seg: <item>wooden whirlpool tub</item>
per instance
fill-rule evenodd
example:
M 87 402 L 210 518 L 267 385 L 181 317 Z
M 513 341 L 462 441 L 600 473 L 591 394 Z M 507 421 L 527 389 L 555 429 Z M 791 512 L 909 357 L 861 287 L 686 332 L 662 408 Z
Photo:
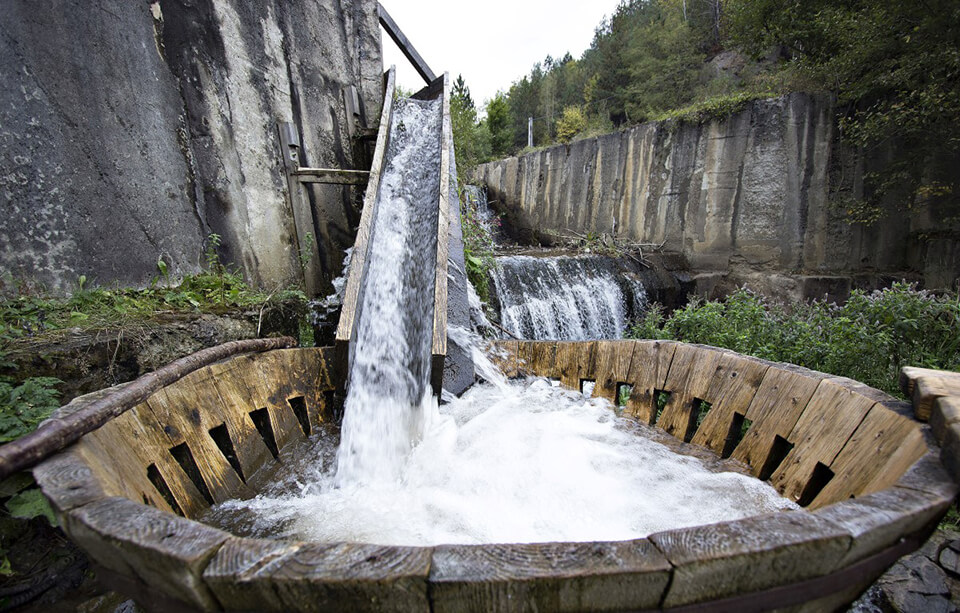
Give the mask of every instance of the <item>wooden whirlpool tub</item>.
M 436 611 L 764 610 L 831 611 L 851 601 L 895 560 L 922 544 L 955 498 L 960 429 L 960 375 L 906 368 L 901 382 L 914 407 L 854 381 L 708 347 L 659 341 L 534 342 L 500 341 L 498 362 L 508 375 L 544 375 L 578 390 L 585 381 L 595 381 L 594 394 L 616 401 L 624 385 L 632 389 L 623 413 L 726 457 L 736 458 L 804 509 L 658 533 L 631 541 L 422 547 L 304 543 L 239 537 L 193 520 L 213 503 L 251 494 L 248 480 L 277 462 L 278 451 L 333 419 L 336 384 L 333 348 L 292 348 L 240 355 L 201 368 L 168 385 L 34 469 L 35 477 L 57 511 L 65 532 L 94 559 L 103 580 L 151 609 L 227 611 Z M 118 392 L 114 389 L 78 398 L 60 410 L 60 419 Z

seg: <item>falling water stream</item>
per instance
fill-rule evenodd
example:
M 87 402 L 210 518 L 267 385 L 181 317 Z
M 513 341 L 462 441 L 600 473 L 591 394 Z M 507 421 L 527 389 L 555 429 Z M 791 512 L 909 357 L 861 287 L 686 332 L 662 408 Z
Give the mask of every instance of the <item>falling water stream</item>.
M 696 458 L 678 454 L 655 440 L 654 430 L 620 417 L 609 402 L 564 389 L 545 379 L 506 380 L 477 347 L 469 331 L 451 327 L 449 334 L 461 347 L 471 347 L 480 382 L 440 407 L 428 386 L 436 226 L 428 211 L 436 205 L 440 110 L 437 102 L 398 101 L 374 228 L 350 364 L 345 414 L 340 432 L 332 425 L 282 452 L 280 471 L 267 477 L 255 499 L 230 501 L 213 507 L 207 519 L 239 534 L 297 539 L 413 545 L 460 543 L 579 541 L 631 539 L 666 529 L 732 519 L 795 507 L 766 484 L 743 474 L 713 470 Z M 619 326 L 614 299 L 594 313 L 599 326 Z

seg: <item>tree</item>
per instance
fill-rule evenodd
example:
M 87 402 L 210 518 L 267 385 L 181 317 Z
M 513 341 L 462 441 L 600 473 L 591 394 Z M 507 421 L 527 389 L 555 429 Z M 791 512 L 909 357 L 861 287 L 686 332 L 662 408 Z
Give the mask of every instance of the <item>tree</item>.
M 504 157 L 509 154 L 513 139 L 509 103 L 506 95 L 502 92 L 498 92 L 487 104 L 486 126 L 490 136 L 491 154 L 496 158 Z
M 841 107 L 841 133 L 845 141 L 889 159 L 865 177 L 864 200 L 851 206 L 855 220 L 870 221 L 892 211 L 930 203 L 940 209 L 944 230 L 953 224 L 953 233 L 960 232 L 960 175 L 955 171 L 960 159 L 960 40 L 960 5 L 954 0 L 926 0 L 922 2 L 857 0 L 729 0 L 727 8 L 731 35 L 736 43 L 759 56 L 775 45 L 785 50 L 792 60 L 786 67 L 806 83 L 818 84 L 836 93 Z
M 567 143 L 587 127 L 587 119 L 581 107 L 577 106 L 569 106 L 564 109 L 563 113 L 556 126 L 557 140 L 562 143 Z

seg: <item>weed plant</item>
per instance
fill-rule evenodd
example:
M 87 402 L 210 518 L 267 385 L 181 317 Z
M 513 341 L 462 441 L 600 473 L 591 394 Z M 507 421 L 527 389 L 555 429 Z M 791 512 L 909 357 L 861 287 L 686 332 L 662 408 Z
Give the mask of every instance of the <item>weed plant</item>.
M 662 306 L 655 305 L 627 332 L 631 338 L 668 339 L 717 346 L 764 359 L 792 363 L 823 372 L 851 378 L 898 396 L 897 376 L 900 368 L 907 365 L 960 371 L 960 297 L 955 293 L 939 295 L 905 283 L 896 283 L 887 289 L 868 292 L 855 290 L 844 305 L 817 301 L 787 305 L 766 299 L 746 289 L 740 289 L 721 301 L 705 301 L 694 297 L 685 307 L 667 315 Z

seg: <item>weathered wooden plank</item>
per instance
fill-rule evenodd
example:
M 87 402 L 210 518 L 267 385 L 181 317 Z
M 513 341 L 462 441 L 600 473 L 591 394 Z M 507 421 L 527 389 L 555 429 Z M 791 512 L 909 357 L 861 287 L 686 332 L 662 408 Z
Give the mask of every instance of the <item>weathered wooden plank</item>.
M 691 442 L 710 449 L 720 454 L 728 450 L 732 427 L 736 413 L 745 415 L 769 367 L 769 363 L 735 354 L 729 353 L 721 356 L 704 399 L 713 405 L 698 428 Z
M 579 342 L 569 341 L 557 342 L 556 348 L 556 363 L 557 371 L 561 384 L 570 389 L 580 391 L 580 364 L 582 347 Z
M 956 376 L 960 377 L 960 373 L 956 373 L 952 371 L 948 371 L 909 366 L 901 367 L 898 383 L 899 381 L 900 388 L 904 395 L 909 398 L 913 395 L 915 383 L 919 378 L 929 376 L 931 377 Z
M 391 67 L 388 71 L 384 91 L 384 102 L 382 106 L 378 133 L 363 205 L 360 223 L 357 232 L 343 299 L 340 318 L 335 336 L 337 343 L 349 344 L 353 336 L 361 282 L 365 272 L 373 221 L 375 217 L 375 212 L 381 175 L 388 146 L 396 79 L 395 68 Z
M 435 75 L 393 19 L 382 5 L 378 3 L 379 20 L 384 29 L 397 45 L 406 58 L 409 60 L 420 76 L 429 84 L 436 79 Z
M 861 495 L 898 449 L 906 442 L 911 431 L 920 429 L 916 423 L 889 410 L 880 404 L 875 404 L 868 412 L 863 420 L 843 447 L 833 462 L 828 465 L 835 475 L 810 504 L 810 508 L 815 509 L 830 503 Z M 926 452 L 924 448 L 918 450 L 910 464 Z
M 450 192 L 452 129 L 450 110 L 451 81 L 448 73 L 444 73 L 443 77 L 440 162 L 438 171 L 440 180 L 439 193 L 437 197 L 438 208 L 435 264 L 432 355 L 436 357 L 447 356 L 447 320 L 448 280 L 447 265 L 449 256 Z M 436 393 L 440 393 L 441 374 L 434 373 Z
M 934 403 L 929 422 L 931 429 L 938 444 L 942 445 L 946 437 L 948 428 L 954 424 L 960 423 L 960 397 L 956 396 L 945 396 L 937 399 Z
M 800 415 L 823 378 L 816 378 L 775 365 L 766 371 L 762 381 L 747 409 L 745 417 L 753 423 L 739 444 L 734 450 L 731 457 L 749 465 L 754 476 L 760 475 L 772 452 L 775 440 L 778 436 L 785 440 L 795 427 Z
M 702 602 L 804 580 L 823 575 L 834 570 L 848 549 L 851 538 L 846 531 L 809 513 L 792 511 L 734 521 L 663 532 L 651 535 L 650 540 L 660 549 L 675 568 L 669 590 L 662 604 L 663 608 Z
M 443 546 L 435 548 L 430 574 L 430 582 L 433 611 L 439 612 L 576 611 L 619 611 L 657 608 L 669 581 L 671 567 L 664 556 L 647 540 L 599 543 L 555 543 L 466 546 Z
M 292 393 L 287 376 L 287 366 L 284 356 L 271 354 L 260 354 L 251 358 L 251 367 L 247 380 L 253 398 L 258 401 L 257 408 L 267 408 L 278 447 L 281 449 L 290 443 L 303 438 L 304 434 L 287 399 Z
M 954 423 L 946 428 L 944 439 L 940 452 L 940 461 L 954 480 L 960 482 L 960 423 Z
M 960 373 L 947 373 L 938 376 L 925 375 L 916 379 L 911 399 L 917 419 L 924 421 L 929 419 L 934 403 L 938 398 L 951 396 L 960 398 Z
M 203 513 L 210 505 L 170 453 L 172 435 L 179 437 L 177 445 L 184 440 L 178 431 L 165 432 L 163 425 L 158 422 L 155 415 L 145 403 L 135 407 L 128 413 L 129 417 L 119 418 L 104 428 L 114 429 L 117 435 L 108 442 L 108 449 L 117 449 L 121 446 L 127 447 L 137 461 L 131 461 L 129 466 L 138 471 L 138 481 L 145 475 L 149 481 L 148 468 L 153 463 L 183 514 L 188 517 L 196 517 Z M 139 497 L 126 496 L 135 501 L 143 500 L 162 510 L 173 510 L 153 483 L 153 488 L 141 490 Z M 109 458 L 116 452 L 106 451 Z
M 913 534 L 939 520 L 949 507 L 949 502 L 940 497 L 914 490 L 895 486 L 854 499 L 843 500 L 816 510 L 814 515 L 840 527 L 852 536 L 851 546 L 840 562 L 840 566 L 847 566 L 879 552 L 885 548 L 894 544 L 905 535 Z
M 80 443 L 87 457 L 94 458 L 104 473 L 111 473 L 109 479 L 114 485 L 107 489 L 136 502 L 146 502 L 164 510 L 172 510 L 148 478 L 147 469 L 151 463 L 160 463 L 163 459 L 155 459 L 160 454 L 148 434 L 144 432 L 140 426 L 140 413 L 147 411 L 142 403 L 114 419 L 100 428 L 84 436 Z
M 66 450 L 47 459 L 32 470 L 35 480 L 57 513 L 62 518 L 63 513 L 72 509 L 109 496 L 97 474 L 98 470 L 91 466 L 78 447 L 74 445 Z
M 702 346 L 681 344 L 676 349 L 664 389 L 672 393 L 656 425 L 680 440 L 689 441 L 693 434 L 696 423 L 696 399 L 704 400 L 711 384 L 721 358 L 725 353 L 721 350 Z
M 349 185 L 365 185 L 369 179 L 369 171 L 344 169 L 319 168 L 299 167 L 292 173 L 300 183 L 315 183 Z
M 596 346 L 596 369 L 595 373 L 596 383 L 593 395 L 605 398 L 616 404 L 617 398 L 618 384 L 628 382 L 635 344 L 630 341 L 597 341 Z
M 518 367 L 519 341 L 513 340 L 500 340 L 491 344 L 492 351 L 490 353 L 491 360 L 501 371 L 508 378 L 516 377 L 518 374 Z
M 827 380 L 822 380 L 787 439 L 795 445 L 772 476 L 770 482 L 783 495 L 795 501 L 800 501 L 806 487 L 811 481 L 818 463 L 829 467 L 875 402 Z
M 532 373 L 542 377 L 556 377 L 558 372 L 557 367 L 557 345 L 556 341 L 535 341 L 530 343 L 533 350 L 530 357 L 531 361 L 528 365 L 528 368 L 532 369 Z
M 429 611 L 427 581 L 430 565 L 431 549 L 341 543 L 337 544 L 304 544 L 256 569 L 249 569 L 243 577 L 246 610 L 297 611 Z
M 653 423 L 657 411 L 655 391 L 664 389 L 667 376 L 671 366 L 677 343 L 656 341 L 633 341 L 634 348 L 629 375 L 626 382 L 632 385 L 631 395 L 627 403 L 625 412 L 641 422 L 649 425 Z
M 249 409 L 244 405 L 236 406 L 231 395 L 224 397 L 220 392 L 219 377 L 210 369 L 203 371 L 198 371 L 197 376 L 189 388 L 184 389 L 184 399 L 191 401 L 201 408 L 201 428 L 208 432 L 222 424 L 227 430 L 240 470 L 240 479 L 247 479 L 271 459 L 271 455 L 248 415 Z M 288 379 L 296 375 L 292 371 Z M 293 350 L 296 355 L 300 350 Z M 250 362 L 240 362 L 245 365 Z
M 960 491 L 960 487 L 943 466 L 936 451 L 930 451 L 912 464 L 899 478 L 896 482 L 897 486 L 916 490 L 937 496 L 948 501 L 953 501 Z
M 242 480 L 209 435 L 209 429 L 221 424 L 223 417 L 218 414 L 212 414 L 211 407 L 203 407 L 192 392 L 197 390 L 182 390 L 177 386 L 170 386 L 157 392 L 145 403 L 153 413 L 169 439 L 171 447 L 185 443 L 214 502 L 218 503 L 238 497 L 251 497 L 253 493 Z
M 130 577 L 136 577 L 168 594 L 175 594 L 183 601 L 202 610 L 218 610 L 219 606 L 200 577 L 205 566 L 230 534 L 123 498 L 108 498 L 74 509 L 68 513 L 63 527 L 72 540 L 82 547 L 93 560 L 107 568 Z
M 223 608 L 229 611 L 256 610 L 261 611 L 280 611 L 287 610 L 287 606 L 279 602 L 272 590 L 269 581 L 256 580 L 256 573 L 275 560 L 295 552 L 302 545 L 270 539 L 259 539 L 231 537 L 222 545 L 203 572 L 203 580 Z

